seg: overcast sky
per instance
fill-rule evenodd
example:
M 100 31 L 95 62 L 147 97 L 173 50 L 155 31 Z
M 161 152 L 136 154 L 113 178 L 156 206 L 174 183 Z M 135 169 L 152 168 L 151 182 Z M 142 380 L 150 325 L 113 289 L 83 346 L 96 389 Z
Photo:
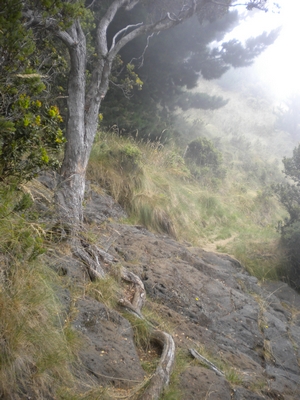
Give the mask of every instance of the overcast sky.
M 255 36 L 266 30 L 268 31 L 279 26 L 283 26 L 280 35 L 276 42 L 267 49 L 255 62 L 254 67 L 260 79 L 264 81 L 269 87 L 273 94 L 279 98 L 283 98 L 291 94 L 296 92 L 300 93 L 300 54 L 299 50 L 300 28 L 300 0 L 279 0 L 281 7 L 280 13 L 264 12 L 248 12 L 245 21 L 229 35 L 235 37 L 241 40 L 253 36 Z

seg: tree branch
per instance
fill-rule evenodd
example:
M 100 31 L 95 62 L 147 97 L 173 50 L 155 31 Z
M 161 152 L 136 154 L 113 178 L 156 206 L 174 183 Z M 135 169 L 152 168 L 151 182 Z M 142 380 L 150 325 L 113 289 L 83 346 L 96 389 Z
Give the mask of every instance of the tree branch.
M 110 24 L 113 20 L 117 12 L 123 5 L 127 4 L 131 0 L 114 0 L 102 18 L 97 28 L 97 47 L 98 55 L 101 56 L 106 56 L 108 52 L 107 39 L 107 30 Z
M 113 59 L 125 45 L 137 37 L 151 32 L 152 33 L 161 32 L 159 31 L 165 30 L 177 25 L 183 21 L 191 17 L 195 14 L 196 10 L 196 1 L 194 0 L 192 6 L 184 10 L 182 9 L 176 17 L 172 18 L 167 14 L 165 17 L 154 23 L 140 26 L 126 35 L 116 43 L 114 49 L 113 47 L 109 53 L 109 58 Z
M 119 35 L 131 28 L 136 27 L 143 25 L 143 22 L 139 23 L 133 25 L 129 25 L 122 29 L 118 32 L 117 32 L 113 38 L 112 43 L 110 50 L 112 50 L 112 49 L 115 45 L 116 40 Z
M 70 34 L 65 31 L 61 31 L 59 30 L 56 32 L 56 36 L 60 39 L 61 39 L 64 44 L 69 48 L 73 47 L 77 44 L 76 43 L 73 39 Z
M 125 8 L 126 11 L 129 11 L 134 8 L 134 6 L 140 2 L 140 0 L 132 0 L 134 1 L 130 1 L 129 3 Z
M 135 60 L 141 60 L 138 66 L 138 68 L 141 68 L 143 66 L 144 62 L 144 57 L 147 50 L 149 46 L 150 40 L 154 35 L 155 33 L 154 31 L 152 34 L 148 35 L 147 40 L 147 42 L 142 53 L 142 55 L 137 58 L 135 57 L 130 60 L 130 64 Z

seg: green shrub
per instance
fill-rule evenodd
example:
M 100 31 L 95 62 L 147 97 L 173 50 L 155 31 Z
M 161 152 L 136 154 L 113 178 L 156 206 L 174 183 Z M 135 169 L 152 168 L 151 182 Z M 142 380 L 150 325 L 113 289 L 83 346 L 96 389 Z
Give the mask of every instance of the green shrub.
M 219 167 L 221 160 L 221 155 L 214 147 L 213 143 L 209 140 L 205 138 L 199 138 L 190 142 L 187 148 L 185 156 L 186 160 L 193 161 L 196 165 L 201 166 L 206 166 Z
M 299 245 L 300 241 L 300 221 L 297 221 L 289 225 L 283 227 L 281 231 L 281 243 L 283 250 L 287 255 L 289 261 L 288 274 L 288 280 L 296 289 L 300 289 L 300 249 Z
M 90 160 L 91 164 L 92 162 L 99 163 L 108 166 L 117 166 L 120 172 L 129 173 L 135 173 L 139 172 L 142 158 L 142 153 L 138 146 L 133 142 L 128 139 L 124 139 L 120 138 L 120 140 L 113 141 L 108 140 L 105 136 L 101 136 L 95 145 L 92 151 Z
M 221 153 L 217 150 L 211 141 L 204 137 L 201 137 L 190 142 L 186 150 L 185 156 L 185 160 L 191 172 L 195 177 L 200 179 L 204 176 L 209 175 L 213 175 L 217 177 L 221 178 L 225 176 L 225 171 L 222 167 L 222 157 Z
M 290 269 L 289 267 L 290 278 L 294 285 L 298 288 L 300 287 L 300 251 L 299 247 L 300 239 L 300 162 L 300 145 L 293 150 L 293 156 L 289 158 L 284 157 L 283 161 L 284 167 L 284 172 L 290 181 L 290 182 L 283 184 L 279 184 L 274 187 L 275 192 L 278 196 L 281 202 L 289 214 L 289 219 L 286 219 L 284 225 L 279 227 L 281 230 L 281 244 L 290 261 Z M 291 180 L 294 184 L 290 184 Z

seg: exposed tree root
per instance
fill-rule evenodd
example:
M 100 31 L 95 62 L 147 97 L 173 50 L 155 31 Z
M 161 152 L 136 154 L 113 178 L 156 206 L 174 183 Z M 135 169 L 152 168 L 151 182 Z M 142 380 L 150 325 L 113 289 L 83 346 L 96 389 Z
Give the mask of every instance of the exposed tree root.
M 223 372 L 218 369 L 214 364 L 200 354 L 194 349 L 189 349 L 189 350 L 192 356 L 198 360 L 202 363 L 204 363 L 207 367 L 215 372 L 218 376 L 222 376 L 223 377 L 225 376 Z
M 119 300 L 119 304 L 126 308 L 138 318 L 142 319 L 148 322 L 151 330 L 150 341 L 158 343 L 162 350 L 160 361 L 155 372 L 152 376 L 149 384 L 143 393 L 143 400 L 157 400 L 164 389 L 169 383 L 170 376 L 175 358 L 175 344 L 171 335 L 165 332 L 155 329 L 151 323 L 146 320 L 142 313 L 142 308 L 146 299 L 146 293 L 143 282 L 138 276 L 122 267 L 121 270 L 121 277 L 124 281 L 129 282 L 134 286 L 134 294 L 131 299 L 123 298 Z M 91 280 L 100 279 L 104 278 L 106 274 L 104 266 L 109 265 L 117 261 L 113 256 L 100 249 L 95 245 L 90 244 L 82 237 L 78 237 L 72 238 L 71 245 L 73 254 L 84 262 Z
M 125 307 L 132 312 L 138 317 L 142 319 L 145 319 L 142 314 L 141 310 L 144 304 L 146 298 L 146 294 L 143 282 L 141 280 L 138 276 L 129 271 L 124 268 L 122 268 L 121 272 L 121 276 L 124 281 L 130 282 L 134 284 L 134 289 L 135 289 L 133 298 L 130 302 L 126 297 L 119 300 L 119 304 Z
M 155 400 L 159 398 L 164 389 L 169 383 L 170 377 L 174 363 L 175 357 L 175 344 L 173 339 L 171 335 L 162 331 L 156 330 L 151 333 L 151 340 L 156 341 L 162 346 L 163 351 L 158 365 L 155 372 L 152 377 L 149 385 L 143 394 L 143 400 Z
M 73 238 L 71 244 L 72 251 L 74 256 L 82 260 L 86 267 L 89 276 L 92 281 L 98 278 L 105 278 L 105 271 L 101 265 L 100 260 L 102 256 L 97 246 L 89 244 L 85 241 L 81 240 L 77 238 Z
M 154 374 L 153 374 L 149 384 L 143 394 L 143 400 L 155 400 L 159 398 L 164 389 L 169 383 L 170 375 L 174 364 L 175 356 L 175 344 L 171 335 L 162 331 L 153 329 L 152 324 L 148 323 L 152 328 L 150 339 L 152 342 L 156 342 L 161 346 L 162 350 L 160 361 Z M 146 299 L 146 294 L 143 282 L 141 280 L 138 276 L 122 268 L 121 275 L 123 280 L 133 283 L 135 287 L 135 293 L 132 300 L 130 301 L 124 298 L 119 300 L 119 304 L 125 307 L 139 318 L 146 320 L 141 311 L 143 305 Z

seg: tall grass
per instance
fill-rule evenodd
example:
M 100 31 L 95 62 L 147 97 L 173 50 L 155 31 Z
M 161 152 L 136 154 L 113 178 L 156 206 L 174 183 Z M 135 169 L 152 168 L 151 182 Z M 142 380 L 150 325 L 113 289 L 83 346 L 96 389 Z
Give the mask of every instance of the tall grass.
M 262 241 L 267 244 L 254 252 L 253 256 L 265 260 L 263 254 L 275 248 L 278 238 L 276 231 L 277 221 L 284 218 L 284 211 L 265 184 L 261 180 L 261 168 L 256 180 L 254 171 L 249 181 L 249 172 L 230 162 L 224 164 L 228 173 L 221 180 L 216 177 L 195 179 L 185 164 L 181 150 L 171 146 L 166 147 L 156 143 L 137 143 L 130 139 L 102 133 L 98 137 L 92 152 L 88 173 L 89 179 L 105 188 L 129 213 L 129 222 L 142 225 L 156 232 L 167 233 L 180 240 L 187 241 L 195 245 L 214 250 L 218 247 L 219 251 L 226 251 L 241 257 L 241 249 L 253 248 L 250 244 Z M 238 240 L 245 245 L 229 246 L 232 242 Z
M 0 230 L 1 234 L 0 243 L 0 388 L 0 397 L 8 399 L 24 399 L 25 395 L 35 399 L 54 398 L 57 388 L 71 386 L 74 382 L 71 370 L 71 365 L 74 360 L 75 348 L 78 341 L 67 321 L 63 319 L 59 303 L 54 288 L 56 277 L 52 271 L 45 265 L 41 256 L 43 252 L 43 228 L 35 222 L 30 222 L 26 217 L 25 205 L 29 203 L 28 199 L 14 188 L 0 186 Z

